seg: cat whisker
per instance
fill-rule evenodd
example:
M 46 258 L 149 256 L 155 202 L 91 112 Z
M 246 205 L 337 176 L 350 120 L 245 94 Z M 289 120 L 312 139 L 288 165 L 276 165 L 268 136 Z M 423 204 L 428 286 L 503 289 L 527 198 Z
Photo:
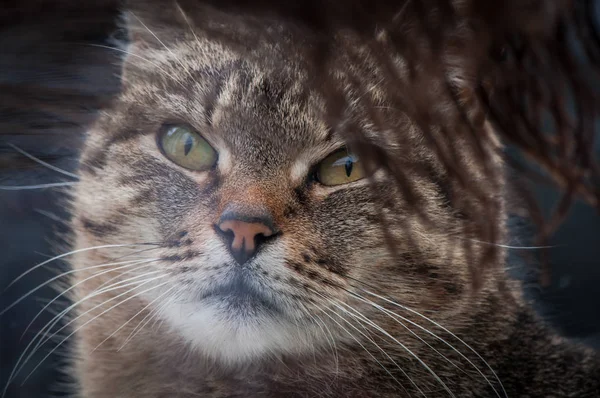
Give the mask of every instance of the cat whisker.
M 121 280 L 103 288 L 94 290 L 94 293 L 97 295 L 103 294 L 116 288 L 129 285 L 129 282 L 151 275 L 163 272 L 160 270 L 154 270 L 122 280 Z
M 117 298 L 134 290 L 144 284 L 156 279 L 158 278 L 154 278 L 149 281 L 140 281 L 129 284 L 138 284 L 133 288 L 85 312 L 62 327 L 44 340 L 44 334 L 48 334 L 53 327 L 67 314 L 78 305 L 91 298 L 95 297 L 101 293 L 93 292 L 77 302 L 72 304 L 67 308 L 62 311 L 52 319 L 43 327 L 40 330 L 29 343 L 17 360 L 9 376 L 1 397 L 4 397 L 15 376 L 20 372 L 41 346 L 50 340 L 77 319 L 82 316 L 111 300 Z M 40 338 L 35 347 L 27 354 L 32 345 L 35 343 L 38 338 Z M 128 287 L 126 286 L 121 286 L 113 289 Z M 103 292 L 109 291 L 108 289 Z
M 143 318 L 126 339 L 122 345 L 116 351 L 121 351 L 126 345 L 129 341 L 133 340 L 138 333 L 148 324 L 155 318 L 157 318 L 160 313 L 166 306 L 170 304 L 174 301 L 178 294 L 174 294 L 169 298 L 166 299 L 161 305 L 154 309 L 150 310 L 148 314 Z
M 56 315 L 43 327 L 38 332 L 30 342 L 17 362 L 17 366 L 23 357 L 39 337 L 40 339 L 30 353 L 24 363 L 26 363 L 30 359 L 40 346 L 44 345 L 49 340 L 72 323 L 78 318 L 72 320 L 48 337 L 44 341 L 44 334 L 47 334 L 55 326 L 74 308 L 86 300 L 97 296 L 103 293 L 114 290 L 124 288 L 129 286 L 146 282 L 146 280 L 120 285 L 123 281 L 117 283 L 102 291 L 94 291 L 82 299 L 75 303 L 74 303 Z M 136 288 L 129 290 L 131 291 Z
M 77 272 L 98 268 L 101 268 L 116 265 L 126 264 L 135 265 L 138 260 L 130 260 L 128 261 L 102 264 L 88 267 L 81 269 L 73 269 L 62 273 L 40 284 L 26 293 L 9 305 L 4 309 L 0 312 L 0 316 L 4 314 L 27 298 L 32 294 L 36 292 L 42 288 L 63 277 Z M 101 275 L 102 274 L 97 274 L 93 276 Z M 91 279 L 91 277 L 85 280 Z M 109 272 L 113 270 L 112 268 Z
M 140 283 L 148 281 L 147 277 L 162 272 L 157 270 L 158 271 L 154 271 L 148 272 L 116 282 L 112 284 L 101 289 L 100 288 L 96 289 L 91 293 L 83 299 L 66 309 L 71 310 L 77 305 L 81 304 L 84 300 L 95 297 L 108 292 L 127 287 Z M 60 321 L 58 318 L 50 328 Z M 142 266 L 138 269 L 144 268 L 146 266 Z M 66 315 L 66 311 L 62 316 Z M 147 278 L 139 281 L 142 278 Z M 72 323 L 73 319 L 69 324 Z
M 141 269 L 152 266 L 154 261 L 158 261 L 161 259 L 157 258 L 148 259 L 146 258 L 139 258 L 133 261 L 141 261 L 140 264 L 146 264 L 126 271 L 121 272 L 113 277 L 109 279 L 96 288 L 96 291 L 100 291 L 104 286 L 108 285 L 116 279 L 121 278 L 125 275 L 132 273 L 137 272 Z M 121 259 L 148 251 L 152 250 L 156 250 L 156 248 L 145 249 L 141 250 L 115 258 L 110 259 L 112 260 L 117 260 Z M 147 265 L 146 260 L 151 260 Z M 122 268 L 116 269 L 107 272 L 109 272 L 120 269 Z
M 404 344 L 397 339 L 380 326 L 367 317 L 357 312 L 359 315 L 355 315 L 336 304 L 336 306 L 350 315 L 354 317 L 358 317 L 363 322 L 377 330 L 389 338 L 397 344 L 420 363 L 441 385 L 448 392 L 451 397 L 455 398 L 455 395 L 434 371 L 417 355 Z
M 489 364 L 478 352 L 452 332 L 437 322 L 414 310 L 413 310 L 406 306 L 397 303 L 389 299 L 365 289 L 359 289 L 364 292 L 387 302 L 393 305 L 403 309 L 416 315 L 430 322 L 444 331 L 456 339 L 477 356 L 487 367 L 492 373 L 498 382 L 503 392 L 505 397 L 509 397 L 501 381 L 494 370 Z
M 323 309 L 319 306 L 313 303 L 313 305 L 336 324 L 349 335 L 352 339 L 356 341 L 366 353 L 370 355 L 373 360 L 401 387 L 404 391 L 408 393 L 408 392 L 401 382 L 367 349 L 360 341 L 357 337 L 353 335 L 350 331 L 336 320 Z M 373 340 L 362 332 L 341 315 L 334 311 L 330 310 L 330 312 L 337 316 L 345 322 L 356 330 L 368 340 L 376 347 L 394 363 L 393 359 Z M 405 374 L 403 370 L 396 364 L 401 372 Z M 409 379 L 414 384 L 411 378 L 407 376 Z
M 58 223 L 66 224 L 66 220 L 62 218 L 54 213 L 37 208 L 36 207 L 33 211 L 46 217 L 53 221 L 54 221 Z
M 452 336 L 478 357 L 486 366 L 494 376 L 500 386 L 505 397 L 508 396 L 501 381 L 494 370 L 484 358 L 475 350 L 465 342 L 449 330 L 431 319 L 420 313 L 405 306 L 395 302 L 387 298 L 372 292 L 356 286 L 354 287 L 364 292 L 372 295 L 393 305 L 406 310 L 430 322 Z M 348 278 L 354 281 L 370 288 L 374 288 L 372 285 L 348 276 Z M 445 341 L 439 337 L 437 337 L 452 349 L 454 347 Z M 433 333 L 424 328 L 423 328 L 424 332 Z M 402 318 L 409 322 L 413 322 L 406 318 Z M 457 350 L 456 352 L 460 355 L 464 355 Z M 415 323 L 414 326 L 421 327 Z M 396 316 L 401 317 L 397 313 Z M 468 358 L 464 358 L 469 362 Z M 356 294 L 351 292 L 349 293 Z
M 166 307 L 166 305 L 172 301 L 168 299 L 158 307 L 154 309 L 151 309 L 148 313 L 129 334 L 123 343 L 117 350 L 117 352 L 121 351 L 127 345 L 129 341 L 133 340 L 147 325 L 159 315 L 162 309 Z
M 317 314 L 312 315 L 315 317 L 326 331 L 329 336 L 328 341 L 332 350 L 332 354 L 333 354 L 336 366 L 336 370 L 335 374 L 339 374 L 339 355 L 337 345 L 332 333 L 330 329 L 320 316 Z
M 116 244 L 102 245 L 84 248 L 75 250 L 53 257 L 38 264 L 24 272 L 12 281 L 4 290 L 5 291 L 7 290 L 16 283 L 28 274 L 53 261 L 75 254 L 92 250 L 96 250 L 108 248 L 119 248 L 126 247 L 147 246 L 147 245 L 154 246 L 159 246 L 159 243 L 151 243 L 145 242 L 147 243 L 121 244 Z
M 63 175 L 79 180 L 79 176 L 73 173 L 68 172 L 64 170 L 50 164 L 32 155 L 11 143 L 6 144 L 21 154 L 41 165 L 49 169 L 57 172 Z
M 467 374 L 467 372 L 459 367 L 452 361 L 433 347 L 404 324 L 397 319 L 397 317 L 420 329 L 442 342 L 464 359 L 482 376 L 498 397 L 500 397 L 499 393 L 484 373 L 468 358 L 453 346 L 442 338 L 441 337 L 409 319 L 395 313 L 357 294 L 347 291 L 351 296 L 365 303 L 370 305 L 384 313 L 393 319 L 413 335 L 439 355 L 463 373 Z
M 23 382 L 24 384 L 29 378 L 49 356 L 50 356 L 72 336 L 78 332 L 84 327 L 106 313 L 130 300 L 150 291 L 157 288 L 163 286 L 171 281 L 166 281 L 162 283 L 144 290 L 133 295 L 125 299 L 105 310 L 91 319 L 87 321 L 82 325 L 72 332 L 54 347 L 33 369 L 24 379 Z M 162 277 L 156 277 L 158 278 L 153 278 L 143 283 L 144 284 L 148 283 L 152 281 Z M 101 304 L 102 305 L 111 300 L 107 300 L 107 301 Z M 137 288 L 141 286 L 136 286 Z
M 438 235 L 445 238 L 448 237 L 471 242 L 479 244 L 498 247 L 507 249 L 512 250 L 537 250 L 548 249 L 563 246 L 561 245 L 551 245 L 529 246 L 524 246 L 504 244 L 485 241 L 483 241 L 453 234 L 447 235 Z
M 445 360 L 462 372 L 466 374 L 468 373 L 463 370 L 456 364 L 432 346 L 426 341 L 416 333 L 395 317 L 387 313 L 384 308 L 377 305 L 369 300 L 363 299 L 359 296 L 351 296 L 358 299 L 368 304 L 382 312 L 392 319 L 406 330 L 412 335 L 439 355 Z M 340 303 L 354 312 L 359 312 L 355 308 L 347 304 L 340 301 Z
M 40 287 L 46 285 L 54 280 L 76 271 L 88 270 L 92 268 L 105 267 L 111 265 L 127 264 L 119 267 L 110 269 L 91 276 L 80 281 L 64 290 L 41 309 L 34 317 L 25 329 L 21 336 L 21 340 L 23 338 L 31 326 L 40 315 L 51 305 L 58 299 L 79 285 L 87 281 L 95 278 L 104 274 L 137 265 L 156 261 L 156 259 L 152 259 L 148 260 L 133 260 L 122 262 L 105 264 L 97 265 L 99 266 L 88 267 L 63 273 L 43 284 Z M 21 298 L 20 300 L 30 295 L 33 291 L 31 292 Z M 138 270 L 144 267 L 137 267 L 133 270 Z M 38 289 L 38 286 L 34 291 Z
M 331 304 L 338 308 L 344 313 L 350 315 L 351 318 L 357 321 L 358 325 L 359 325 L 364 329 L 361 332 L 358 328 L 347 321 L 348 324 L 378 349 L 397 367 L 404 377 L 406 377 L 415 388 L 420 395 L 427 396 L 416 383 L 396 361 L 378 344 L 376 342 L 372 336 L 371 338 L 369 331 L 365 326 L 371 326 L 366 324 L 358 317 L 354 316 L 350 313 L 331 300 L 329 300 Z M 411 395 L 402 384 L 400 384 L 403 389 L 407 394 Z M 346 320 L 339 315 L 342 319 Z
M 109 286 L 114 286 L 110 284 L 115 280 L 123 277 L 131 273 L 135 273 L 142 269 L 153 266 L 153 262 L 149 262 L 151 263 L 140 263 L 144 265 L 142 265 L 138 267 L 121 272 L 104 282 L 96 288 L 96 291 L 100 291 L 108 285 Z M 122 282 L 116 282 L 116 284 L 120 283 Z M 114 269 L 112 270 L 116 270 L 118 269 Z M 135 276 L 138 277 L 140 276 Z
M 150 327 L 155 329 L 157 322 L 161 321 L 160 322 L 161 326 L 164 321 L 165 318 L 163 317 L 158 316 L 168 305 L 174 303 L 179 295 L 175 294 L 171 297 L 171 298 L 167 300 L 158 308 L 157 309 L 153 317 L 154 317 L 154 321 L 152 325 Z
M 152 266 L 152 262 L 161 260 L 158 258 L 138 258 L 131 261 L 140 261 L 139 265 L 140 264 L 144 264 L 149 261 L 149 264 L 144 265 L 122 272 L 115 276 L 109 279 L 96 288 L 96 292 L 100 290 L 105 286 L 109 284 L 116 279 L 120 278 L 129 273 L 140 271 L 139 270 L 147 267 Z M 140 250 L 124 255 L 110 259 L 113 260 L 118 260 L 135 255 L 149 251 L 158 249 L 156 248 L 149 248 Z M 84 268 L 80 268 L 80 270 L 85 270 L 90 268 L 88 267 Z M 122 268 L 117 268 L 110 271 L 118 270 Z
M 172 50 L 167 46 L 164 43 L 140 18 L 131 11 L 130 12 L 147 31 L 166 49 L 186 72 L 190 77 L 191 79 L 195 81 L 195 80 L 192 74 L 189 70 L 183 63 L 176 54 L 174 54 Z
M 178 1 L 175 1 L 175 4 L 185 21 L 199 46 L 203 46 L 202 45 L 192 26 L 190 21 L 182 7 L 180 5 Z
M 329 345 L 336 364 L 336 374 L 339 374 L 339 356 L 333 335 L 330 330 L 320 317 L 316 314 L 311 314 L 306 307 L 301 303 L 302 306 L 306 315 L 308 315 L 319 328 L 320 328 L 324 335 L 329 335 L 327 340 Z
M 361 331 L 336 312 L 332 311 L 336 315 L 341 318 L 382 352 L 400 371 L 411 383 L 416 388 L 418 392 L 425 396 L 423 392 L 413 380 L 391 356 L 377 344 L 371 336 L 367 335 L 368 331 L 367 329 L 364 329 L 364 332 Z M 318 292 L 313 289 L 311 289 L 313 292 L 326 300 L 331 304 L 342 311 L 343 313 L 347 313 L 350 315 L 347 310 L 346 310 L 337 303 L 342 303 L 338 300 L 336 300 L 326 296 Z M 357 320 L 359 325 L 360 325 L 364 328 L 364 321 L 354 316 L 352 317 Z M 408 393 L 404 386 L 400 383 L 399 383 L 404 390 Z M 383 369 L 391 375 L 386 368 Z
M 306 307 L 301 304 L 304 310 L 304 315 L 308 317 L 309 317 L 312 322 L 312 324 L 319 326 L 319 327 L 324 336 L 325 335 L 325 331 L 322 327 L 317 321 L 315 317 L 307 311 Z M 336 370 L 335 375 L 337 376 L 338 372 L 337 359 L 334 353 L 333 348 L 332 350 L 332 354 L 336 363 Z M 312 350 L 313 362 L 314 360 L 315 367 L 317 364 L 317 360 L 315 350 Z M 298 321 L 295 321 L 296 325 L 298 325 Z M 329 339 L 328 342 L 330 344 Z
M 15 186 L 6 186 L 0 185 L 0 190 L 9 191 L 31 190 L 42 189 L 61 187 L 75 186 L 78 182 L 59 182 L 57 183 L 50 183 L 33 185 Z
M 470 241 L 475 243 L 494 246 L 507 249 L 514 250 L 537 250 L 548 249 L 558 247 L 561 245 L 534 246 L 520 246 L 500 244 L 496 243 L 477 240 L 468 238 L 459 237 L 457 238 Z
M 134 315 L 113 332 L 101 342 L 89 353 L 92 353 L 108 340 L 111 338 L 122 329 L 153 304 L 178 286 L 174 285 L 158 296 L 158 297 L 151 301 Z M 121 349 L 119 347 L 119 352 Z M 126 341 L 123 345 L 128 341 Z

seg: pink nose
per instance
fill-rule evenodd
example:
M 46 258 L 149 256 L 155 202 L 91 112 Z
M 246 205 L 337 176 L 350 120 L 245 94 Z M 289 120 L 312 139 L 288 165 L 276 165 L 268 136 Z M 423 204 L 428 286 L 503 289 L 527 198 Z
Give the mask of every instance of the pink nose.
M 253 219 L 252 222 L 248 222 L 233 218 L 229 218 L 217 224 L 217 231 L 220 231 L 223 236 L 226 240 L 229 250 L 237 263 L 241 265 L 245 263 L 254 255 L 261 244 L 275 233 L 267 220 Z

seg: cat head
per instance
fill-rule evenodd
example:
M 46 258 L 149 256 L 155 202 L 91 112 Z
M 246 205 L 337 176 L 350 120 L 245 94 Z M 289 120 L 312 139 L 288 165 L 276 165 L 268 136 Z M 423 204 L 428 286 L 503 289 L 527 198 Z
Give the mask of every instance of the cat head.
M 420 109 L 454 124 L 459 118 L 441 82 L 434 79 L 425 65 L 401 94 L 412 107 L 399 108 L 383 83 L 386 72 L 367 43 L 376 43 L 390 50 L 384 29 L 368 39 L 342 30 L 333 35 L 325 87 L 316 85 L 317 68 L 308 61 L 321 41 L 313 32 L 266 16 L 251 18 L 188 4 L 167 3 L 161 7 L 134 7 L 125 14 L 131 42 L 115 51 L 124 52 L 122 93 L 89 132 L 81 160 L 80 182 L 74 194 L 76 249 L 104 246 L 88 253 L 107 259 L 140 259 L 139 268 L 125 268 L 128 277 L 145 275 L 149 283 L 135 291 L 180 338 L 212 358 L 235 364 L 271 354 L 304 354 L 329 345 L 331 339 L 353 342 L 353 328 L 371 322 L 390 328 L 394 321 L 379 307 L 389 300 L 418 312 L 435 311 L 438 317 L 457 322 L 469 308 L 470 270 L 481 247 L 463 244 L 480 236 L 468 229 L 474 220 L 454 205 L 456 196 L 475 207 L 483 207 L 481 199 L 446 176 L 441 157 L 427 142 L 432 139 L 444 143 L 450 130 L 433 126 L 427 134 L 416 122 Z M 493 205 L 491 224 L 498 237 L 502 235 L 502 202 L 501 165 L 497 155 L 498 144 L 483 117 L 476 132 L 499 180 L 488 182 L 483 166 L 474 161 L 475 144 L 457 133 L 452 152 L 461 164 L 469 165 L 469 184 L 479 184 L 484 195 Z M 467 93 L 474 74 L 458 47 L 447 50 L 452 82 Z M 410 191 L 399 186 L 390 167 L 360 157 L 366 147 L 398 161 L 409 181 Z M 409 63 L 401 51 L 389 57 L 400 79 L 409 78 Z M 327 90 L 333 90 L 344 100 L 334 120 Z M 486 261 L 500 263 L 502 255 L 498 253 Z M 219 31 L 230 38 L 219 41 Z

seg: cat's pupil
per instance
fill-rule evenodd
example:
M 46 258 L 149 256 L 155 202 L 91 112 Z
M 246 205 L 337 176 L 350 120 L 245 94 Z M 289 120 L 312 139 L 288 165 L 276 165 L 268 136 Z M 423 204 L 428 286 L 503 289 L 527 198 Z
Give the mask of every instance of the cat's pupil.
M 187 156 L 191 150 L 193 146 L 194 141 L 191 135 L 188 135 L 186 139 L 186 141 L 184 145 L 184 155 Z
M 351 158 L 348 158 L 345 163 L 345 168 L 346 176 L 349 177 L 350 177 L 353 167 L 353 162 Z

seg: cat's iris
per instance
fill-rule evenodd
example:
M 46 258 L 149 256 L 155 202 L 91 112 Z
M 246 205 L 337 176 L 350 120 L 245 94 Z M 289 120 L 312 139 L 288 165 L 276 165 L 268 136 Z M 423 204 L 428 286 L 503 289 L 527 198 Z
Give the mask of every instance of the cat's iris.
M 345 149 L 334 152 L 327 157 L 317 165 L 316 175 L 316 179 L 323 185 L 331 186 L 340 185 L 356 181 L 365 177 L 365 173 L 360 161 L 356 156 L 351 154 Z
M 217 160 L 217 153 L 208 142 L 197 133 L 188 128 L 180 126 L 175 126 L 165 129 L 159 138 L 159 144 L 166 157 L 175 163 L 185 168 L 198 171 L 205 171 L 211 169 L 215 164 Z

